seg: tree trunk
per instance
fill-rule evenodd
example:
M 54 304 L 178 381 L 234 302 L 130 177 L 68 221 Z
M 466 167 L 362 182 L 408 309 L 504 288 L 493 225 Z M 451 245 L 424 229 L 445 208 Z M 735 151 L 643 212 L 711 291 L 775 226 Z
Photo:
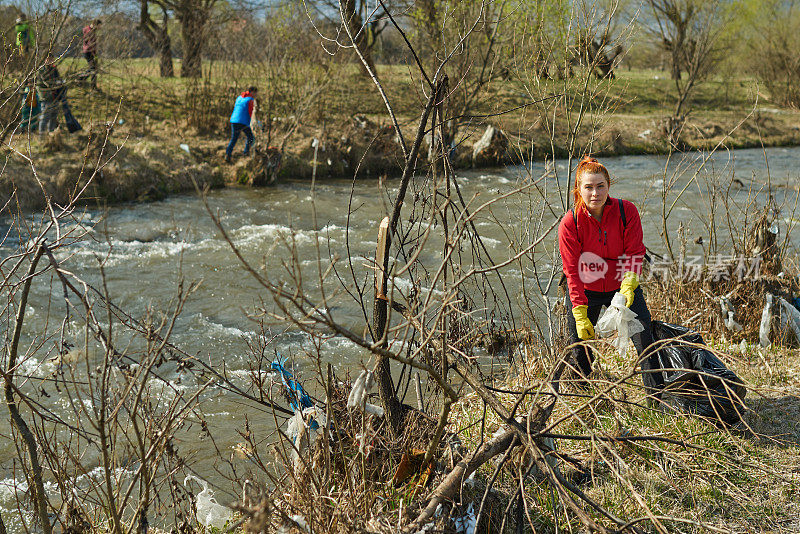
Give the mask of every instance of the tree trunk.
M 375 295 L 373 313 L 373 322 L 374 338 L 376 342 L 381 340 L 386 332 L 388 316 L 388 301 L 387 290 L 389 249 L 390 245 L 389 226 L 390 222 L 389 217 L 385 217 L 379 225 L 378 240 L 376 255 L 376 264 L 378 268 L 375 274 Z M 390 362 L 386 356 L 380 356 L 375 376 L 378 382 L 380 399 L 385 411 L 391 433 L 396 435 L 400 428 L 402 407 L 395 394 L 394 385 L 391 375 Z M 387 342 L 383 341 L 380 346 L 385 347 Z
M 188 9 L 178 15 L 181 25 L 181 32 L 183 51 L 183 55 L 181 69 L 181 78 L 199 78 L 202 74 L 202 55 L 205 42 L 205 37 L 206 23 L 208 19 L 207 13 L 195 8 L 196 9 Z
M 148 0 L 141 0 L 140 5 L 140 14 L 139 29 L 143 34 L 151 46 L 159 54 L 160 72 L 160 77 L 174 77 L 174 71 L 172 57 L 171 40 L 168 32 L 169 16 L 167 9 L 161 6 L 163 16 L 161 25 L 158 24 L 150 17 Z
M 162 37 L 158 43 L 158 49 L 160 61 L 160 76 L 163 78 L 169 78 L 174 77 L 174 71 L 170 37 L 165 30 Z
M 165 78 L 174 77 L 174 71 L 171 44 L 171 40 L 168 31 L 168 11 L 162 7 L 163 15 L 163 21 L 158 31 L 158 35 L 157 48 L 159 53 L 160 63 L 160 77 Z
M 371 49 L 368 45 L 367 39 L 368 35 L 367 28 L 363 26 L 363 20 L 357 8 L 357 0 L 341 0 L 341 7 L 344 20 L 354 41 L 354 45 L 362 56 L 373 74 L 376 74 L 375 65 L 371 53 Z M 363 62 L 359 62 L 363 73 L 368 75 L 369 73 Z

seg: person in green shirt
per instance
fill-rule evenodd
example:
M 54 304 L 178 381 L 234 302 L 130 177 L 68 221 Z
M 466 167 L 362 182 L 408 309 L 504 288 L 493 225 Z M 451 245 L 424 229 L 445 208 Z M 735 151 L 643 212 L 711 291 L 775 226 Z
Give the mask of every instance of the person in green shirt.
M 17 18 L 15 26 L 16 38 L 16 42 L 20 55 L 25 56 L 28 54 L 33 47 L 35 43 L 34 31 L 30 23 L 24 15 Z

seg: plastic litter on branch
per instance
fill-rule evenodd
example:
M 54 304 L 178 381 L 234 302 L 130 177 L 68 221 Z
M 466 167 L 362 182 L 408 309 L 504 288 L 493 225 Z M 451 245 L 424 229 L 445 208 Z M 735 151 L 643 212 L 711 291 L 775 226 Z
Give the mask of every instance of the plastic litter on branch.
M 614 296 L 610 305 L 599 319 L 595 329 L 596 334 L 601 337 L 609 337 L 615 333 L 618 333 L 617 338 L 610 342 L 619 352 L 623 357 L 627 353 L 628 345 L 632 336 L 645 330 L 640 321 L 636 320 L 637 314 L 631 310 L 626 305 L 626 297 L 618 291 Z
M 759 340 L 762 347 L 767 348 L 771 343 L 769 336 L 770 330 L 771 328 L 772 316 L 773 296 L 769 293 L 765 293 L 765 305 L 762 314 L 759 329 Z
M 800 312 L 794 306 L 784 299 L 778 296 L 778 301 L 781 305 L 782 311 L 781 315 L 782 323 L 792 330 L 798 343 L 800 343 Z
M 185 487 L 192 479 L 203 487 L 202 491 L 196 495 L 196 515 L 199 523 L 207 528 L 215 528 L 221 530 L 225 527 L 227 523 L 233 519 L 233 514 L 232 510 L 225 506 L 218 504 L 207 482 L 193 475 L 188 475 L 184 481 Z
M 383 417 L 384 411 L 382 407 L 366 403 L 368 391 L 374 387 L 375 383 L 372 371 L 363 370 L 354 383 L 348 398 L 347 404 L 348 408 L 359 408 L 365 412 L 379 417 Z
M 720 305 L 724 323 L 727 329 L 736 332 L 744 330 L 742 326 L 734 320 L 734 309 L 729 299 L 729 295 L 718 297 Z
M 300 466 L 300 451 L 305 447 L 314 443 L 328 425 L 325 410 L 315 405 L 311 398 L 305 391 L 303 387 L 285 367 L 280 359 L 271 363 L 271 368 L 279 373 L 288 404 L 294 410 L 294 415 L 287 421 L 286 433 L 295 445 L 292 453 L 296 469 Z
M 312 406 L 311 408 L 307 408 L 302 411 L 296 410 L 293 416 L 288 419 L 286 433 L 298 445 L 297 437 L 307 434 L 310 442 L 314 442 L 321 433 L 321 428 L 327 427 L 325 411 L 316 406 Z

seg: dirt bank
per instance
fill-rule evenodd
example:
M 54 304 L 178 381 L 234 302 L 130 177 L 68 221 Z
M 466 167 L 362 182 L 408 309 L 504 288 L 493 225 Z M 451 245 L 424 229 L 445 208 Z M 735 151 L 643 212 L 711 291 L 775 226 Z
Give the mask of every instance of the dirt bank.
M 169 195 L 194 190 L 194 181 L 202 186 L 219 187 L 224 185 L 222 173 L 207 162 L 185 151 L 178 145 L 157 139 L 122 137 L 103 128 L 68 135 L 59 131 L 42 136 L 20 136 L 4 149 L 4 165 L 0 179 L 0 203 L 4 204 L 10 200 L 24 209 L 39 209 L 45 205 L 45 195 L 58 205 L 65 205 L 80 197 L 79 204 L 101 204 L 131 201 L 150 201 L 162 199 Z
M 170 194 L 193 191 L 195 179 L 201 186 L 220 187 L 227 185 L 263 186 L 287 179 L 310 179 L 315 168 L 318 179 L 393 176 L 402 171 L 403 157 L 398 139 L 387 119 L 357 115 L 325 129 L 315 126 L 301 127 L 281 151 L 258 142 L 253 156 L 243 157 L 239 145 L 232 164 L 224 163 L 225 135 L 210 137 L 172 128 L 154 128 L 145 135 L 136 132 L 135 126 L 120 125 L 109 132 L 105 123 L 76 134 L 16 135 L 4 150 L 4 168 L 0 177 L 0 203 L 12 200 L 24 209 L 39 209 L 45 204 L 43 192 L 61 206 L 80 195 L 84 204 L 159 200 Z M 523 158 L 539 160 L 566 156 L 567 148 L 551 141 L 547 126 L 535 121 L 522 129 L 518 123 L 511 119 L 461 128 L 450 145 L 450 157 L 457 169 L 493 167 L 521 162 Z M 729 148 L 800 145 L 800 113 L 774 110 L 755 113 L 744 121 L 722 113 L 710 118 L 695 118 L 688 121 L 681 139 L 681 150 L 708 150 L 720 145 Z M 598 131 L 580 131 L 578 145 L 597 155 L 666 154 L 669 150 L 658 121 L 650 116 L 614 115 Z M 431 157 L 428 137 L 420 150 L 419 168 Z M 415 126 L 410 120 L 402 127 L 408 144 Z M 553 138 L 567 140 L 566 132 L 556 132 Z

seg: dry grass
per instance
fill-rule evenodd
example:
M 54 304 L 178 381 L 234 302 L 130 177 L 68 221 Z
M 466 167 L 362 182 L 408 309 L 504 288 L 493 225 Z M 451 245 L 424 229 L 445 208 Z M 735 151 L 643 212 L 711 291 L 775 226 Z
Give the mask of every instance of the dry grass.
M 566 383 L 550 422 L 561 421 L 548 431 L 556 434 L 594 437 L 590 440 L 556 439 L 557 451 L 571 460 L 560 462 L 561 469 L 575 480 L 586 494 L 620 518 L 662 518 L 643 522 L 642 527 L 670 532 L 710 532 L 715 528 L 736 532 L 800 532 L 800 390 L 795 378 L 800 367 L 800 350 L 778 347 L 765 349 L 750 344 L 743 353 L 728 352 L 734 345 L 715 343 L 709 345 L 747 385 L 746 414 L 735 428 L 727 428 L 695 416 L 647 407 L 639 378 L 635 376 L 635 353 L 631 350 L 624 359 L 611 347 L 602 343 L 592 386 L 586 390 Z M 565 515 L 553 498 L 550 488 L 533 476 L 526 483 L 529 511 L 537 532 L 556 532 L 555 525 L 581 527 L 575 518 Z M 476 395 L 469 395 L 457 406 L 450 429 L 460 434 L 469 448 L 481 438 L 478 423 L 484 415 Z M 532 358 L 511 374 L 507 389 L 522 390 L 545 378 L 541 362 Z M 509 499 L 518 486 L 513 468 L 504 470 L 495 488 Z M 645 439 L 638 441 L 602 441 L 603 438 L 646 436 L 672 439 L 669 443 Z M 489 435 L 501 426 L 500 421 L 489 416 L 482 435 Z M 488 479 L 494 466 L 486 466 L 481 474 Z M 516 399 L 513 394 L 504 396 L 509 408 Z M 524 402 L 519 411 L 524 414 L 528 409 Z
M 155 60 L 133 59 L 104 61 L 100 81 L 101 93 L 92 92 L 86 85 L 75 85 L 70 94 L 76 116 L 82 121 L 100 120 L 113 114 L 119 109 L 126 124 L 119 131 L 135 135 L 146 135 L 156 129 L 193 137 L 198 135 L 191 119 L 194 104 L 202 104 L 203 137 L 226 136 L 229 109 L 235 96 L 243 87 L 252 84 L 262 87 L 262 101 L 270 98 L 276 102 L 275 116 L 279 117 L 295 113 L 279 85 L 266 77 L 264 68 L 229 62 L 213 62 L 206 65 L 207 78 L 199 81 L 178 78 L 166 79 L 158 78 Z M 618 70 L 616 80 L 602 82 L 609 108 L 596 117 L 591 113 L 579 135 L 581 145 L 587 145 L 593 139 L 592 151 L 599 154 L 665 152 L 668 148 L 660 138 L 659 124 L 673 104 L 671 80 L 663 73 L 650 70 Z M 352 64 L 335 64 L 325 77 L 328 85 L 303 123 L 304 136 L 317 136 L 321 128 L 337 133 L 353 115 L 360 114 L 377 121 L 384 120 L 387 112 L 373 84 Z M 687 146 L 701 148 L 713 146 L 753 109 L 755 84 L 752 79 L 711 79 L 700 84 L 695 99 L 695 112 L 689 120 L 683 136 Z M 725 143 L 732 147 L 799 144 L 800 134 L 797 125 L 800 112 L 790 109 L 770 109 L 769 113 L 757 112 Z M 489 115 L 530 103 L 530 99 L 579 90 L 581 85 L 557 80 L 545 80 L 536 85 L 536 95 L 530 95 L 523 78 L 496 81 L 487 87 L 471 111 L 476 115 Z M 413 128 L 426 98 L 404 65 L 380 65 L 377 70 L 403 128 Z M 467 119 L 463 127 L 464 136 L 480 135 L 481 125 L 488 121 L 499 126 L 513 136 L 533 140 L 536 147 L 549 147 L 551 135 L 541 126 L 538 108 L 533 107 L 486 119 Z M 68 78 L 86 67 L 84 60 L 66 59 L 61 69 Z M 554 140 L 566 140 L 569 124 L 556 121 Z M 602 128 L 595 132 L 598 121 Z
M 591 385 L 585 389 L 572 382 L 568 372 L 560 383 L 560 393 L 545 433 L 561 436 L 554 439 L 558 470 L 591 499 L 617 517 L 634 522 L 646 532 L 800 532 L 800 388 L 795 379 L 800 368 L 800 351 L 778 346 L 765 349 L 753 344 L 723 341 L 714 321 L 703 333 L 711 350 L 745 382 L 748 391 L 742 421 L 733 427 L 666 408 L 648 407 L 632 349 L 623 357 L 603 340 L 595 344 L 598 353 Z M 337 436 L 327 463 L 320 448 L 316 449 L 314 470 L 305 470 L 283 495 L 280 503 L 330 532 L 399 532 L 415 515 L 460 456 L 474 450 L 506 426 L 475 392 L 465 393 L 451 412 L 444 445 L 437 448 L 436 467 L 430 477 L 419 471 L 403 484 L 393 484 L 391 480 L 404 451 L 428 446 L 433 420 L 421 419 L 404 427 L 404 440 L 393 442 L 383 426 L 344 409 L 344 389 L 335 393 L 333 405 Z M 483 501 L 483 512 L 476 532 L 516 532 L 518 524 L 526 532 L 583 532 L 581 523 L 559 500 L 547 480 L 526 455 L 517 452 L 488 461 L 462 487 L 456 499 L 443 508 L 430 527 L 436 532 L 456 533 L 458 520 L 474 516 Z M 523 418 L 535 403 L 543 403 L 549 390 L 547 377 L 553 362 L 525 341 L 505 379 L 496 381 L 494 393 L 509 410 L 516 405 L 516 415 Z M 711 303 L 695 299 L 695 306 L 675 311 L 677 315 L 705 310 Z M 592 519 L 610 528 L 614 526 L 595 511 L 585 506 Z M 524 513 L 517 516 L 520 479 L 524 487 Z M 790 283 L 764 281 L 769 290 L 788 289 Z M 756 295 L 762 290 L 747 286 L 738 295 Z M 359 440 L 366 434 L 370 439 L 366 454 Z M 517 405 L 520 391 L 533 392 Z M 749 302 L 752 309 L 759 309 L 759 302 Z M 680 291 L 697 291 L 688 285 Z M 651 287 L 650 302 L 656 301 Z

